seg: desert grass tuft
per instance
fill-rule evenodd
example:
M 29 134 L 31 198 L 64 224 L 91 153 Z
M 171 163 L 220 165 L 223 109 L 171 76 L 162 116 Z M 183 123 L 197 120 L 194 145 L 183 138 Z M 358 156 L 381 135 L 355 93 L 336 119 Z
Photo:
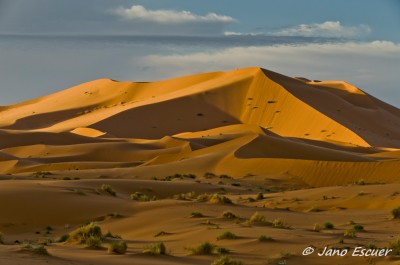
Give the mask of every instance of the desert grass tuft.
M 209 255 L 213 254 L 213 253 L 215 249 L 217 247 L 209 242 L 204 242 L 202 243 L 196 247 L 192 248 L 188 248 L 192 255 Z
M 99 188 L 102 190 L 108 193 L 113 196 L 116 196 L 117 193 L 116 192 L 110 185 L 104 184 Z
M 227 232 L 224 232 L 217 237 L 217 240 L 222 240 L 227 239 L 231 240 L 239 238 L 236 236 L 237 235 L 229 231 L 225 231 Z
M 270 242 L 275 240 L 272 238 L 272 237 L 264 235 L 260 235 L 257 239 L 257 241 L 262 242 Z
M 89 224 L 81 227 L 71 232 L 69 235 L 68 241 L 71 242 L 77 242 L 80 244 L 86 244 L 88 247 L 97 248 L 101 247 L 103 236 L 101 229 L 96 223 L 91 223 Z
M 121 254 L 125 254 L 127 250 L 128 247 L 126 242 L 122 240 L 117 240 L 119 241 L 114 241 L 110 242 L 110 244 L 108 248 L 108 253 Z
M 266 222 L 266 218 L 263 214 L 259 212 L 255 212 L 250 218 L 250 220 L 249 218 L 250 223 L 261 223 Z
M 237 218 L 237 216 L 231 212 L 229 211 L 224 211 L 221 215 L 222 218 L 233 219 Z
M 400 219 L 400 206 L 398 207 L 397 207 L 391 210 L 391 215 L 392 219 Z
M 166 255 L 166 247 L 164 243 L 163 242 L 159 242 L 154 244 L 153 244 L 146 247 L 145 248 L 143 251 L 143 253 L 158 255 Z

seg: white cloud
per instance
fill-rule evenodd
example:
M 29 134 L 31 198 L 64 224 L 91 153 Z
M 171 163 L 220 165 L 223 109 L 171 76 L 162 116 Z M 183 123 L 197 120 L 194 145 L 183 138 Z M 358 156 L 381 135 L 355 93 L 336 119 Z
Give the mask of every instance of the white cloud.
M 284 36 L 302 36 L 311 37 L 315 36 L 320 37 L 338 37 L 349 38 L 360 37 L 365 36 L 371 33 L 371 29 L 368 25 L 346 26 L 342 25 L 340 21 L 327 21 L 322 23 L 308 24 L 301 24 L 293 27 L 282 29 L 273 33 L 273 35 Z
M 129 8 L 118 7 L 114 12 L 123 18 L 128 20 L 150 22 L 164 24 L 164 23 L 171 24 L 196 23 L 209 23 L 228 24 L 237 20 L 229 16 L 221 15 L 214 13 L 209 13 L 204 16 L 194 14 L 189 11 L 163 10 L 165 9 L 155 10 L 149 10 L 144 7 L 140 5 L 134 5 Z
M 166 78 L 202 72 L 217 71 L 253 66 L 258 66 L 290 76 L 302 76 L 310 79 L 335 80 L 342 80 L 347 81 L 374 95 L 379 95 L 385 100 L 394 104 L 399 104 L 392 99 L 400 97 L 398 89 L 399 78 L 398 73 L 400 57 L 400 45 L 387 41 L 374 41 L 361 43 L 350 42 L 344 43 L 318 44 L 283 45 L 256 47 L 242 47 L 228 48 L 213 52 L 200 52 L 181 55 L 151 55 L 143 57 L 139 63 L 147 69 L 142 73 L 144 76 Z

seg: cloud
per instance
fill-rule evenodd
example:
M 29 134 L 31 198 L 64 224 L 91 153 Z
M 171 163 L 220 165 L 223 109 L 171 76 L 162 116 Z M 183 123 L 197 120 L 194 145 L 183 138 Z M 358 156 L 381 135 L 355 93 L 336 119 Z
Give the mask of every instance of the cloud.
M 398 72 L 400 57 L 400 45 L 389 41 L 374 41 L 361 43 L 350 42 L 340 43 L 281 45 L 254 47 L 241 47 L 227 48 L 212 52 L 199 52 L 186 54 L 164 55 L 151 55 L 143 57 L 139 63 L 147 69 L 141 74 L 165 78 L 202 72 L 228 70 L 251 66 L 259 66 L 290 76 L 302 76 L 310 79 L 335 80 L 343 80 L 354 84 L 374 95 L 378 95 L 385 100 L 398 105 L 393 99 L 399 97 L 398 85 L 399 81 Z
M 140 5 L 134 5 L 129 8 L 125 8 L 121 7 L 115 9 L 115 13 L 126 20 L 150 22 L 164 24 L 173 24 L 196 23 L 208 23 L 229 24 L 236 21 L 235 19 L 229 16 L 221 15 L 214 13 L 209 13 L 204 16 L 194 14 L 189 11 L 182 11 L 159 9 L 161 10 L 149 10 L 144 7 Z
M 308 24 L 301 24 L 294 27 L 285 28 L 271 33 L 274 35 L 281 36 L 291 36 L 322 37 L 326 37 L 349 38 L 362 37 L 367 35 L 371 33 L 371 29 L 368 25 L 346 26 L 342 25 L 340 21 L 327 21 L 322 23 Z

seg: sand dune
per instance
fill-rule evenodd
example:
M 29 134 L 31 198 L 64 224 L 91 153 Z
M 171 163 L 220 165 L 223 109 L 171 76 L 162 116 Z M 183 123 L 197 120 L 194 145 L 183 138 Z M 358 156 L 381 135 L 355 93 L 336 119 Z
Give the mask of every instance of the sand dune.
M 78 169 L 96 169 L 99 162 L 105 162 L 103 168 L 114 168 L 119 163 L 126 168 L 125 162 L 141 165 L 140 169 L 131 168 L 132 173 L 146 171 L 141 167 L 156 165 L 174 163 L 181 160 L 202 159 L 201 156 L 214 154 L 219 168 L 224 169 L 226 161 L 235 160 L 235 165 L 243 171 L 241 164 L 255 164 L 257 174 L 280 174 L 291 169 L 297 177 L 310 179 L 312 174 L 329 174 L 325 167 L 354 168 L 351 163 L 366 162 L 356 170 L 349 170 L 353 176 L 350 180 L 348 174 L 339 181 L 345 183 L 357 178 L 365 178 L 377 181 L 387 166 L 387 180 L 397 181 L 397 176 L 390 172 L 397 161 L 385 161 L 379 154 L 382 148 L 400 148 L 400 114 L 399 110 L 376 99 L 350 84 L 339 81 L 316 82 L 291 78 L 260 68 L 248 68 L 227 72 L 203 74 L 151 83 L 120 82 L 104 79 L 86 83 L 58 93 L 4 108 L 1 112 L 1 135 L 8 140 L 2 142 L 2 152 L 11 156 L 1 156 L 4 161 L 23 160 L 27 163 L 14 163 L 15 167 L 3 167 L 3 173 L 29 172 L 35 170 L 67 170 L 71 168 L 70 163 L 75 163 Z M 160 139 L 165 136 L 174 136 L 179 145 L 172 148 L 163 146 L 152 150 L 139 139 Z M 263 171 L 259 165 L 260 159 L 271 165 Z M 215 166 L 204 167 L 204 172 L 216 170 Z M 131 143 L 132 139 L 138 139 L 136 144 Z M 232 174 L 238 178 L 240 173 Z M 86 166 L 79 166 L 84 161 Z
M 11 244 L 15 240 L 33 242 L 49 237 L 40 232 L 47 225 L 55 226 L 54 235 L 60 236 L 87 222 L 97 221 L 103 229 L 118 233 L 129 243 L 128 254 L 117 258 L 100 251 L 89 251 L 78 245 L 60 243 L 48 246 L 52 256 L 32 259 L 35 265 L 49 262 L 57 264 L 124 264 L 210 264 L 215 257 L 190 256 L 184 247 L 207 240 L 231 248 L 231 255 L 252 264 L 275 264 L 284 260 L 279 253 L 290 248 L 295 254 L 290 258 L 294 264 L 332 264 L 340 259 L 316 259 L 301 257 L 301 248 L 313 242 L 334 245 L 350 219 L 365 220 L 379 246 L 383 246 L 397 226 L 388 220 L 389 210 L 399 204 L 400 140 L 400 110 L 375 98 L 356 87 L 343 81 L 312 81 L 306 78 L 292 78 L 260 68 L 254 67 L 225 72 L 214 72 L 149 83 L 121 82 L 108 79 L 95 80 L 51 95 L 0 108 L 0 231 L 6 234 L 6 246 L 0 246 L 0 264 L 17 264 L 31 257 Z M 275 229 L 270 227 L 246 225 L 246 221 L 256 210 L 262 211 L 269 219 L 284 217 L 294 229 Z M 173 253 L 165 259 L 141 254 L 143 246 L 160 240 L 153 235 L 161 231 L 169 232 L 163 239 Z M 177 194 L 224 193 L 234 201 L 233 205 L 214 204 L 198 201 L 193 197 L 177 200 Z M 313 223 L 329 221 L 335 221 L 338 230 L 319 234 L 311 230 Z M 240 234 L 239 239 L 228 242 L 215 240 L 222 228 Z M 131 201 L 130 194 L 140 192 L 155 197 L 158 201 L 144 202 Z M 259 235 L 268 232 L 278 240 L 266 245 L 256 241 Z M 239 216 L 235 222 L 221 219 L 220 214 L 226 210 L 235 211 Z M 372 238 L 362 235 L 359 241 L 350 239 L 349 247 L 368 243 Z M 99 189 L 103 183 L 111 186 L 118 192 L 115 197 Z M 306 213 L 308 209 L 317 205 L 323 213 Z M 203 212 L 204 218 L 189 218 L 194 211 Z M 391 259 L 377 259 L 375 264 L 389 264 Z M 267 197 L 257 200 L 249 200 L 260 192 Z M 351 264 L 365 264 L 365 259 L 354 259 Z M 117 212 L 123 217 L 114 218 L 111 212 Z M 372 184 L 360 186 L 353 183 Z

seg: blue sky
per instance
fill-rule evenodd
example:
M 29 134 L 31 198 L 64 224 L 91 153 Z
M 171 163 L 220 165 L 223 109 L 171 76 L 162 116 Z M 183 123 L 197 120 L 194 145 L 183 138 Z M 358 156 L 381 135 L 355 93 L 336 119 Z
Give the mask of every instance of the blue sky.
M 302 0 L 253 0 L 249 1 L 229 0 L 147 0 L 143 1 L 117 0 L 0 0 L 0 77 L 2 81 L 0 105 L 9 104 L 57 91 L 85 81 L 104 77 L 126 80 L 148 81 L 207 71 L 225 70 L 256 65 L 291 76 L 303 76 L 313 79 L 339 79 L 347 81 L 376 96 L 397 106 L 400 98 L 398 70 L 400 66 L 400 1 L 396 0 Z

